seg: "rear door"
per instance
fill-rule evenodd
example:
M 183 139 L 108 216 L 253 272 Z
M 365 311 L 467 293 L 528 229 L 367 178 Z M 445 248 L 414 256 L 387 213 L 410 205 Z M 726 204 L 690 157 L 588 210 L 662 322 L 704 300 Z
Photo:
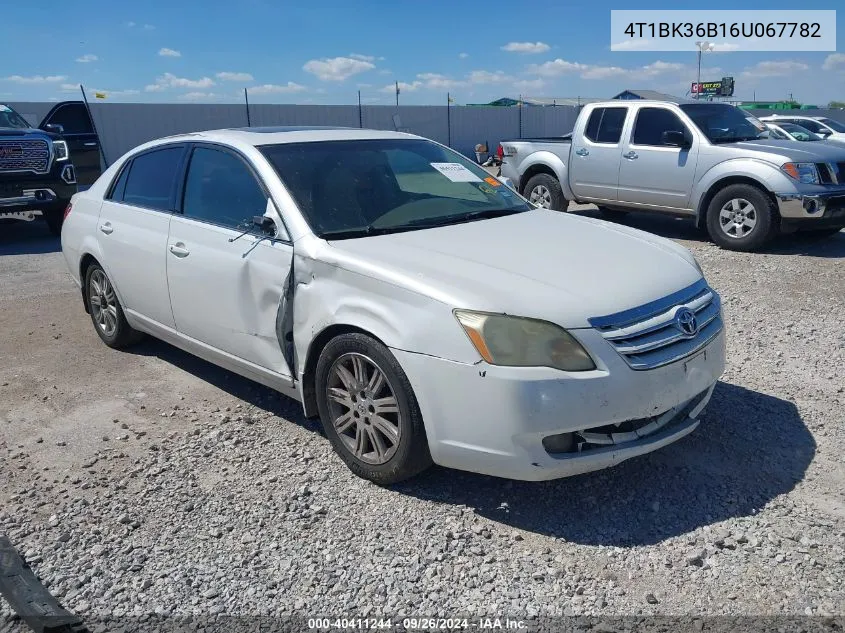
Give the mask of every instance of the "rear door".
M 685 210 L 688 206 L 695 175 L 699 151 L 699 142 L 686 125 L 671 108 L 659 105 L 635 107 L 633 126 L 625 136 L 621 148 L 618 195 L 621 202 L 632 203 L 656 210 L 664 209 L 672 211 Z M 665 141 L 664 133 L 672 131 L 682 132 L 690 147 L 669 146 Z
M 61 125 L 63 129 L 62 136 L 67 142 L 72 162 L 75 168 L 78 184 L 84 189 L 91 185 L 99 176 L 101 172 L 99 141 L 84 103 L 80 102 L 68 102 L 59 104 L 52 109 L 41 123 L 40 128 L 44 130 L 46 125 L 53 124 Z
M 229 148 L 210 144 L 197 144 L 191 151 L 180 212 L 171 221 L 166 258 L 170 300 L 178 332 L 219 350 L 285 376 L 291 375 L 276 333 L 278 311 L 291 265 L 293 249 L 289 240 L 267 239 L 252 222 L 253 217 L 263 215 L 267 207 L 269 193 L 247 159 Z
M 628 111 L 628 106 L 596 107 L 590 114 L 585 126 L 579 135 L 574 133 L 568 168 L 570 184 L 575 197 L 580 200 L 589 200 L 599 202 L 617 200 L 618 177 L 621 158 L 620 143 Z
M 124 309 L 172 330 L 175 326 L 167 284 L 166 267 L 167 240 L 171 215 L 176 207 L 177 191 L 187 147 L 183 144 L 161 146 L 136 155 L 122 169 L 106 196 L 99 217 L 97 235 L 103 254 L 103 263 L 122 300 Z

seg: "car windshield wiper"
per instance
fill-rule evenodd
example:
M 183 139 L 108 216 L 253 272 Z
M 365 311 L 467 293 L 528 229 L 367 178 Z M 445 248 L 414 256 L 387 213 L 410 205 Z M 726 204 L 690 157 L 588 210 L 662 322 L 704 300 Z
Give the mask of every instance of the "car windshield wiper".
M 414 220 L 404 225 L 418 228 L 423 227 L 432 227 L 469 222 L 481 219 L 487 219 L 505 216 L 523 212 L 529 209 L 510 208 L 508 209 L 489 209 L 472 211 L 461 214 Z
M 376 227 L 372 225 L 362 227 L 325 231 L 319 234 L 320 237 L 327 240 L 338 239 L 348 239 L 385 234 L 405 230 L 404 226 L 384 227 Z

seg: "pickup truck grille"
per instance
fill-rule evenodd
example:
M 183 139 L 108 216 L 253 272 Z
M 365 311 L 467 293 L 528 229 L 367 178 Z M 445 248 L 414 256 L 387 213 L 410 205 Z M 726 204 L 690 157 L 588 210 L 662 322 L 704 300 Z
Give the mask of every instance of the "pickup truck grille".
M 821 184 L 845 184 L 845 162 L 840 162 L 838 163 L 819 163 L 816 165 L 818 170 Z
M 13 171 L 32 171 L 38 173 L 46 173 L 49 167 L 50 153 L 47 142 L 42 139 L 29 139 L 7 140 L 0 140 L 0 172 Z
M 616 350 L 633 370 L 649 370 L 680 360 L 694 353 L 712 341 L 723 328 L 720 297 L 702 280 L 676 293 L 642 306 L 607 316 L 590 318 L 589 322 Z

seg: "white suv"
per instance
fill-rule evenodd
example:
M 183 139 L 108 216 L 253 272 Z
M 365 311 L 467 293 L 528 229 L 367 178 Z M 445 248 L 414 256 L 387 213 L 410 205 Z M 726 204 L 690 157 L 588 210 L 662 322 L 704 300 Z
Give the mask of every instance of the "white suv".
M 791 123 L 796 124 L 820 136 L 825 139 L 841 141 L 845 139 L 845 124 L 839 122 L 828 117 L 817 117 L 793 115 L 773 115 L 759 119 L 764 122 L 781 123 Z
M 187 134 L 147 143 L 116 161 L 89 190 L 74 196 L 62 233 L 63 254 L 100 338 L 112 348 L 128 345 L 146 333 L 302 401 L 306 416 L 319 416 L 332 446 L 355 473 L 385 485 L 410 477 L 432 464 L 525 480 L 550 479 L 602 468 L 665 446 L 693 431 L 725 365 L 725 341 L 720 301 L 689 252 L 674 242 L 614 224 L 535 208 L 504 184 L 464 157 L 437 143 L 407 134 L 353 129 L 249 129 Z

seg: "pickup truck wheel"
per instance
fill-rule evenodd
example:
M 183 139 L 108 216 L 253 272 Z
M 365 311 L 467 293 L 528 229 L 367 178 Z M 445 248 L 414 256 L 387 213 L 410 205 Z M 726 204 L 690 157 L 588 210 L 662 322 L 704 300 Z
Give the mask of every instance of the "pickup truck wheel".
M 751 185 L 735 184 L 726 187 L 714 196 L 708 207 L 706 221 L 709 236 L 718 245 L 725 249 L 741 251 L 753 251 L 762 247 L 776 234 L 779 224 L 773 202 L 763 191 Z
M 539 173 L 530 178 L 524 190 L 524 195 L 531 202 L 539 207 L 549 209 L 561 211 L 566 211 L 569 202 L 563 194 L 560 184 L 556 178 L 548 174 Z
M 115 349 L 121 349 L 137 342 L 142 338 L 142 334 L 131 327 L 127 321 L 112 284 L 102 267 L 97 264 L 93 264 L 86 270 L 85 281 L 85 289 L 91 318 L 97 333 L 103 342 L 108 346 Z
M 432 464 L 421 413 L 409 380 L 394 356 L 383 344 L 364 334 L 352 333 L 337 336 L 328 343 L 321 353 L 316 367 L 316 388 L 318 409 L 325 434 L 340 457 L 355 474 L 380 485 L 390 485 L 417 475 Z

